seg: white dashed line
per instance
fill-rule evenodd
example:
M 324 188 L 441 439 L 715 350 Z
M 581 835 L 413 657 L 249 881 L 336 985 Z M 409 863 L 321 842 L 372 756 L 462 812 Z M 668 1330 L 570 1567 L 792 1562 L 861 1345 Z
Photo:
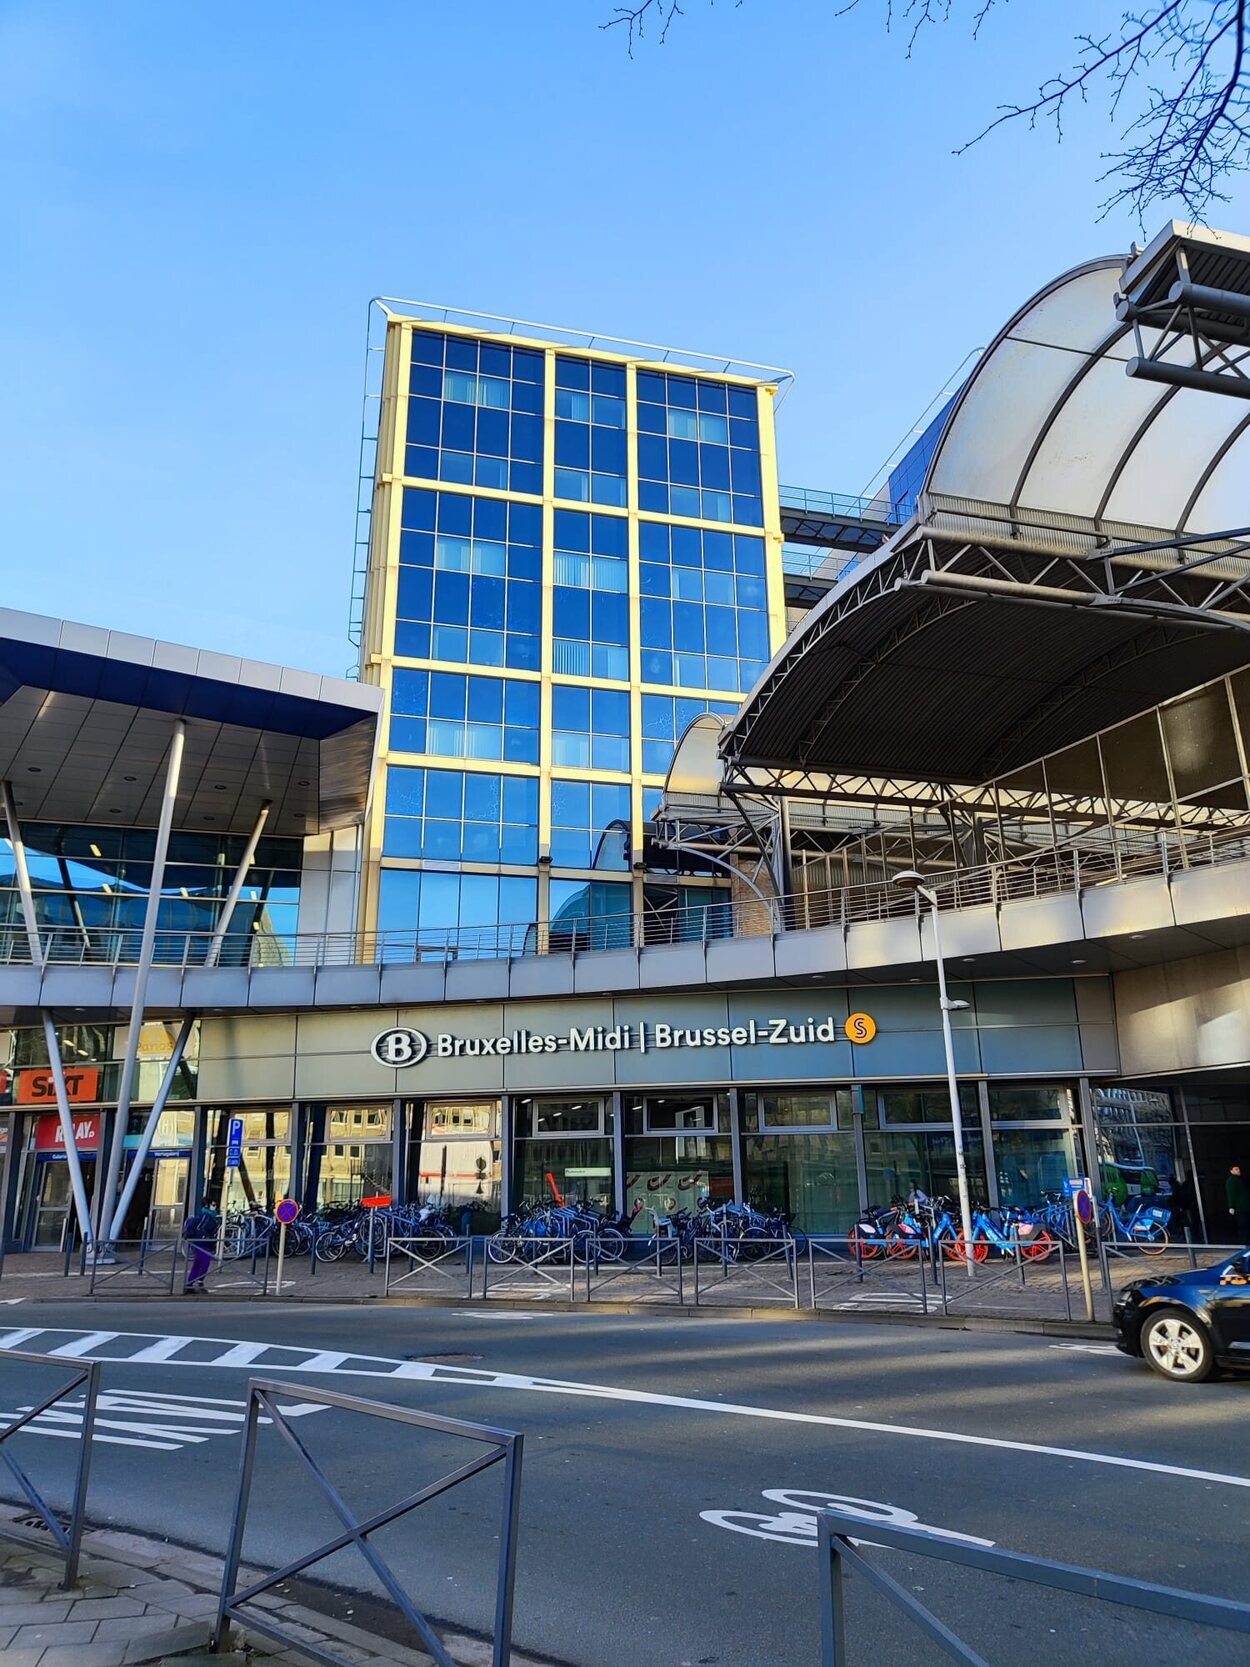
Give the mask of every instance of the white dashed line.
M 981 1447 L 1249 1489 L 1250 1477 L 1057 1446 L 931 1428 L 718 1401 L 515 1373 L 463 1368 L 352 1353 L 329 1373 L 377 1380 L 398 1379 L 662 1407 L 711 1414 L 719 1418 L 734 1417 L 878 1434 L 893 1438 L 919 1439 L 958 1446 Z M 243 1351 L 258 1371 L 277 1374 L 324 1373 L 326 1351 L 214 1338 L 190 1339 L 222 1350 L 216 1358 L 191 1361 L 173 1357 L 166 1364 L 202 1371 L 225 1366 L 240 1370 Z M 129 1364 L 157 1339 L 150 1334 L 47 1331 L 20 1335 L 70 1338 L 55 1350 L 62 1358 L 88 1358 L 99 1348 L 98 1338 L 139 1343 L 134 1355 L 104 1356 L 112 1366 Z M 264 1361 L 267 1353 L 286 1358 Z M 0 1338 L 0 1347 L 10 1346 Z

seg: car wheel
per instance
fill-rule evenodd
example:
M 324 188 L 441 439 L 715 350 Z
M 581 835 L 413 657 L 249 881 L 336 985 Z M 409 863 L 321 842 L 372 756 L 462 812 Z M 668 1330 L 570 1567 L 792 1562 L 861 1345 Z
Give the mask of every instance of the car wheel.
M 1210 1377 L 1214 1368 L 1214 1356 L 1207 1331 L 1193 1315 L 1182 1309 L 1166 1308 L 1151 1316 L 1142 1328 L 1141 1337 L 1142 1353 L 1148 1364 L 1160 1375 L 1174 1381 L 1193 1383 L 1203 1382 Z

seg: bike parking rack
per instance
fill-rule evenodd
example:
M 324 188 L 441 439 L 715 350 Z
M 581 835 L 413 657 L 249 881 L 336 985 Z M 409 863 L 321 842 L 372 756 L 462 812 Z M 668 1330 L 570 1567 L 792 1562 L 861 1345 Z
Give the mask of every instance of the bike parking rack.
M 796 1310 L 800 1308 L 799 1264 L 802 1253 L 793 1238 L 734 1240 L 709 1239 L 696 1237 L 693 1242 L 693 1298 L 695 1307 L 715 1305 L 717 1293 L 733 1289 L 727 1300 L 730 1304 L 750 1302 L 740 1287 L 754 1283 L 782 1297 Z
M 482 1300 L 502 1295 L 523 1295 L 533 1300 L 560 1294 L 571 1302 L 576 1300 L 576 1279 L 578 1264 L 574 1251 L 574 1238 L 519 1239 L 517 1253 L 506 1262 L 493 1262 L 488 1252 L 483 1258 Z
M 0 1460 L 13 1476 L 25 1498 L 51 1536 L 65 1562 L 62 1589 L 69 1590 L 76 1584 L 91 1462 L 101 1366 L 99 1361 L 74 1362 L 69 1379 L 0 1429 Z M 82 1385 L 84 1389 L 81 1436 L 68 1521 L 63 1521 L 45 1500 L 7 1444 L 14 1435 L 57 1406 Z M 59 1357 L 8 1349 L 0 1351 L 0 1359 L 66 1370 L 66 1361 Z M 0 1537 L 28 1545 L 26 1538 L 5 1530 L 0 1518 Z
M 210 1647 L 215 1653 L 225 1649 L 232 1622 L 329 1667 L 353 1667 L 353 1660 L 315 1645 L 282 1627 L 280 1610 L 248 1606 L 341 1551 L 353 1546 L 438 1667 L 457 1667 L 427 1616 L 416 1605 L 371 1539 L 378 1531 L 496 1464 L 503 1464 L 504 1475 L 495 1594 L 491 1667 L 507 1667 L 510 1660 L 523 1438 L 519 1433 L 329 1391 L 276 1381 L 250 1380 L 238 1483 L 216 1619 Z M 486 1454 L 468 1461 L 383 1509 L 359 1519 L 282 1412 L 280 1398 L 361 1415 L 487 1446 Z M 261 1421 L 271 1426 L 300 1462 L 300 1478 L 312 1481 L 316 1494 L 342 1524 L 342 1530 L 306 1553 L 237 1590 Z
M 809 1305 L 814 1310 L 835 1308 L 839 1310 L 860 1307 L 867 1311 L 919 1312 L 927 1316 L 930 1311 L 930 1278 L 927 1254 L 921 1251 L 911 1258 L 890 1257 L 883 1253 L 880 1257 L 865 1257 L 860 1240 L 847 1235 L 808 1239 L 807 1249 Z M 866 1299 L 837 1302 L 823 1300 L 831 1286 L 855 1285 Z M 917 1277 L 914 1281 L 903 1282 L 904 1272 L 915 1269 Z M 881 1299 L 879 1308 L 874 1308 L 873 1295 Z
M 586 1301 L 663 1302 L 667 1293 L 679 1308 L 685 1306 L 684 1247 L 677 1235 L 669 1239 L 656 1238 L 642 1256 L 630 1257 L 628 1245 L 623 1259 L 605 1264 L 596 1257 L 586 1264 Z M 623 1280 L 627 1282 L 617 1295 L 604 1295 L 604 1291 Z M 637 1282 L 641 1277 L 654 1282 L 640 1287 Z
M 433 1294 L 474 1295 L 475 1239 L 469 1236 L 446 1240 L 429 1235 L 408 1237 L 391 1235 L 387 1239 L 384 1263 L 384 1297 L 404 1286 L 408 1294 Z M 392 1272 L 393 1259 L 397 1265 L 406 1264 L 402 1272 Z M 463 1267 L 458 1263 L 461 1256 L 465 1259 Z M 427 1281 L 425 1288 L 420 1290 L 423 1279 Z
M 918 1528 L 902 1528 L 873 1521 L 871 1533 L 872 1544 L 1123 1607 L 1231 1632 L 1250 1634 L 1250 1605 L 1014 1552 L 953 1541 Z M 846 1595 L 843 1575 L 848 1568 L 861 1575 L 912 1621 L 947 1658 L 968 1667 L 988 1667 L 984 1660 L 899 1582 L 863 1555 L 864 1519 L 829 1510 L 817 1511 L 822 1590 L 821 1667 L 852 1667 L 846 1641 Z M 871 1650 L 864 1653 L 865 1664 L 874 1658 Z

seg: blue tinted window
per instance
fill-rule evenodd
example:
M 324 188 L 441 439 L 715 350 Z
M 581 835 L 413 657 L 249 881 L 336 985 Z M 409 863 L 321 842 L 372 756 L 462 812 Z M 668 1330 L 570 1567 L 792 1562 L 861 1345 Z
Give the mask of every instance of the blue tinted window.
M 554 523 L 553 666 L 557 673 L 627 680 L 629 675 L 628 642 L 628 575 L 627 552 L 628 524 L 624 518 L 579 512 L 556 510 Z
M 531 864 L 537 861 L 538 778 L 502 777 L 494 773 L 391 766 L 388 772 L 384 856 L 500 863 Z
M 551 858 L 554 867 L 626 869 L 629 865 L 630 835 L 630 788 L 623 784 L 589 783 L 553 778 L 551 804 L 552 830 Z
M 644 511 L 757 526 L 763 521 L 758 427 L 754 392 L 707 380 L 640 372 L 638 376 L 638 449 L 640 506 Z
M 770 654 L 764 539 L 752 535 L 723 533 L 710 529 L 643 522 L 640 539 L 640 645 L 643 680 L 700 688 L 745 690 L 753 684 Z M 659 752 L 653 746 L 649 757 L 658 760 Z
M 556 422 L 555 493 L 559 499 L 624 508 L 627 502 L 627 470 L 625 378 L 621 367 L 593 365 L 587 360 L 558 354 L 556 364 Z
M 405 472 L 409 476 L 537 494 L 541 492 L 543 385 L 543 355 L 502 344 L 415 330 L 407 407 Z
M 555 766 L 602 769 L 627 773 L 630 769 L 630 708 L 628 692 L 557 684 L 553 690 L 552 756 Z
M 411 959 L 415 940 L 425 961 L 443 952 L 458 959 L 527 953 L 534 950 L 537 884 L 532 878 L 447 872 L 393 869 L 382 867 L 378 927 L 384 933 L 404 934 L 395 945 L 396 959 Z
M 404 521 L 422 525 L 401 532 L 395 651 L 400 656 L 427 657 L 521 670 L 539 670 L 538 634 L 541 608 L 541 509 L 532 506 L 456 493 L 405 490 Z

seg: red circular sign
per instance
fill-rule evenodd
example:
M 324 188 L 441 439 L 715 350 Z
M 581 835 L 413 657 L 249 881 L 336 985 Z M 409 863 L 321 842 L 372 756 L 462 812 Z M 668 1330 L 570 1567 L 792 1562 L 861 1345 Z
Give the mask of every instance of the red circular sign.
M 300 1207 L 294 1199 L 283 1199 L 276 1206 L 275 1214 L 278 1221 L 284 1225 L 290 1225 L 297 1219 L 300 1213 Z
M 1087 1226 L 1092 1223 L 1095 1213 L 1094 1201 L 1090 1192 L 1083 1188 L 1075 1195 L 1075 1208 L 1077 1216 L 1081 1223 Z

